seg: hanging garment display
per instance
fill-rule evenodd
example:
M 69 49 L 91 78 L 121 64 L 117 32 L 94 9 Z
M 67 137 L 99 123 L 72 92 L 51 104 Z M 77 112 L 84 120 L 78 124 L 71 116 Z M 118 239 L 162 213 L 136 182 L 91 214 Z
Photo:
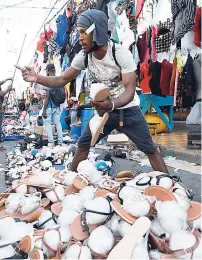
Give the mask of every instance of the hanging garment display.
M 40 52 L 44 52 L 44 47 L 43 43 L 45 42 L 46 44 L 46 38 L 45 33 L 41 33 L 40 36 L 40 40 L 38 41 L 36 50 Z
M 149 75 L 152 75 L 152 79 L 151 77 L 149 85 L 152 93 L 153 94 L 158 96 L 162 96 L 162 93 L 160 87 L 161 72 L 162 64 L 157 61 L 155 62 L 151 62 L 149 66 Z
M 170 50 L 171 40 L 171 24 L 172 26 L 170 19 L 166 19 L 168 20 L 164 23 L 159 22 L 158 31 L 155 41 L 156 53 L 167 52 Z
M 199 56 L 193 61 L 193 65 L 194 81 L 194 85 L 196 89 L 196 99 L 197 101 L 201 100 L 201 55 L 197 55 Z
M 59 15 L 56 22 L 57 26 L 56 42 L 59 47 L 62 47 L 64 42 L 66 38 L 67 28 L 68 30 L 68 24 L 65 16 L 63 15 Z
M 134 38 L 134 34 L 132 30 L 131 30 L 129 25 L 129 21 L 126 15 L 126 11 L 124 9 L 120 15 L 117 15 L 116 27 L 115 29 L 117 33 L 118 38 L 118 42 L 124 46 L 128 48 L 133 44 L 135 39 Z
M 173 67 L 172 64 L 168 61 L 167 60 L 163 60 L 162 65 L 161 73 L 160 84 L 160 88 L 163 96 L 170 95 L 170 83 L 172 75 L 172 71 Z
M 147 63 L 143 63 L 140 68 L 140 87 L 144 94 L 145 93 L 151 93 L 151 90 L 149 86 L 150 81 L 152 77 L 152 74 L 149 75 L 149 64 Z
M 196 9 L 196 14 L 194 22 L 195 24 L 193 29 L 194 31 L 194 42 L 196 46 L 201 47 L 201 9 L 202 8 L 198 7 Z
M 172 95 L 174 95 L 175 85 L 176 72 L 177 68 L 177 58 L 175 57 L 173 61 L 173 65 L 172 74 L 170 82 L 170 95 L 174 96 Z
M 172 44 L 176 44 L 179 40 L 183 38 L 183 37 L 187 32 L 192 30 L 194 26 L 194 22 L 196 7 L 196 0 L 191 0 L 193 1 L 187 0 L 172 0 L 171 3 L 171 9 L 173 17 L 173 26 L 174 28 L 172 36 Z

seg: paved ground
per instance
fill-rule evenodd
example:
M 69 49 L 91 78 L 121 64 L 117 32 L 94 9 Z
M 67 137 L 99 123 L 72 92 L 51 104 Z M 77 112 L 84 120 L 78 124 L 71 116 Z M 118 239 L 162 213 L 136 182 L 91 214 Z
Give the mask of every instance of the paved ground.
M 201 174 L 195 174 L 193 173 L 180 170 L 179 172 L 183 183 L 185 185 L 193 191 L 195 195 L 193 200 L 200 201 L 201 201 Z M 139 163 L 135 161 L 131 161 L 122 159 L 117 159 L 115 158 L 116 163 L 115 164 L 115 171 L 117 172 L 123 170 L 131 170 L 134 174 L 140 172 L 140 171 L 144 172 L 148 172 L 152 170 L 151 167 L 143 166 L 142 168 Z M 5 174 L 0 172 L 0 191 L 4 191 L 6 190 L 5 179 Z M 4 166 L 0 166 L 0 168 L 4 168 L 5 158 L 5 154 L 4 152 L 0 152 L 0 163 Z M 6 142 L 3 144 L 6 148 L 7 146 L 7 151 L 11 150 L 12 149 L 15 142 Z M 169 167 L 169 170 L 170 174 L 176 175 L 173 168 Z

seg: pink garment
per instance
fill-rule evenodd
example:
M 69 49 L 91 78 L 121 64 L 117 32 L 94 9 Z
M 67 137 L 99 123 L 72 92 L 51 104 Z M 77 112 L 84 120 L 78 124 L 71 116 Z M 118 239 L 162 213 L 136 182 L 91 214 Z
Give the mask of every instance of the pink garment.
M 178 79 L 180 74 L 177 68 L 176 69 L 176 74 L 175 81 L 174 96 L 174 108 L 176 106 L 177 92 L 178 83 Z
M 145 0 L 137 0 L 136 9 L 136 17 L 137 19 L 140 15 L 140 14 L 142 11 L 144 4 Z

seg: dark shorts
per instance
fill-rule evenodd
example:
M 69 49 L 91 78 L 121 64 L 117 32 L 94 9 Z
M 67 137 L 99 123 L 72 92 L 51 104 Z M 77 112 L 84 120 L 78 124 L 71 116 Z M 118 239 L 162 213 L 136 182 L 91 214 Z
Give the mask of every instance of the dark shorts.
M 109 118 L 106 124 L 105 125 L 103 132 L 100 136 L 97 142 L 97 143 L 103 138 L 108 135 L 115 129 L 119 131 L 121 133 L 123 133 L 137 146 L 138 150 L 139 150 L 145 153 L 151 153 L 155 151 L 156 151 L 156 147 L 153 142 L 148 127 L 147 123 L 138 105 L 130 108 L 123 109 L 123 127 L 119 127 L 120 118 L 120 114 L 119 110 L 116 110 L 110 113 L 109 114 Z M 78 144 L 79 147 L 83 147 L 85 146 L 90 147 L 91 140 L 92 136 L 89 126 L 88 124 L 86 128 L 80 138 Z M 102 115 L 102 112 L 99 111 L 99 114 Z

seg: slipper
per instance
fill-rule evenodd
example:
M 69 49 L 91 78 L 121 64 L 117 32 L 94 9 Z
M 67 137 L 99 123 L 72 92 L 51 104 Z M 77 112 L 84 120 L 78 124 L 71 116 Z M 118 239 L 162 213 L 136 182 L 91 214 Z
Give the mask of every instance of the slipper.
M 62 203 L 60 202 L 56 202 L 58 203 L 55 203 L 51 205 L 51 209 L 52 213 L 56 216 L 59 216 L 62 210 Z
M 194 221 L 199 218 L 200 218 L 200 217 L 202 213 L 202 204 L 198 202 L 194 201 L 191 201 L 190 204 L 191 204 L 187 212 L 187 221 L 190 222 Z
M 124 220 L 130 224 L 134 224 L 137 220 L 138 218 L 135 217 L 123 210 L 122 205 L 118 202 L 114 200 L 111 203 L 111 205 L 114 211 Z
M 27 186 L 31 186 L 39 188 L 51 189 L 52 188 L 52 184 L 51 186 L 49 185 L 50 186 L 35 184 L 30 182 L 30 177 L 20 180 L 21 185 L 22 184 L 26 184 Z
M 95 84 L 91 84 L 91 89 L 90 94 L 91 98 L 97 102 L 101 102 L 106 100 L 107 98 L 108 96 L 109 98 L 110 93 L 109 86 L 108 88 L 105 84 L 101 83 L 93 83 Z
M 21 259 L 27 259 L 28 257 L 28 253 L 30 253 L 34 248 L 34 241 L 31 236 L 26 236 L 18 243 L 13 243 L 2 245 L 1 244 L 0 248 L 8 247 L 6 246 L 11 246 L 13 247 L 16 254 L 9 258 L 7 259 L 19 259 L 19 256 L 21 256 Z
M 148 187 L 145 191 L 145 195 L 153 197 L 156 197 L 156 200 L 159 201 L 174 201 L 172 200 L 176 201 L 176 199 L 174 195 L 169 190 L 162 188 L 164 187 L 156 186 L 150 186 L 152 187 Z M 156 215 L 157 214 L 155 206 L 155 201 L 152 205 L 152 214 Z
M 95 196 L 96 197 L 103 197 L 107 196 L 110 192 L 109 190 L 103 189 L 98 189 L 97 191 L 96 189 Z
M 39 208 L 28 214 L 23 215 L 20 213 L 16 212 L 11 214 L 12 213 L 6 213 L 6 210 L 4 210 L 0 211 L 0 219 L 7 217 L 11 217 L 19 219 L 23 221 L 25 221 L 25 220 L 29 222 L 32 222 L 38 219 L 43 211 L 44 211 L 46 206 L 50 204 L 50 203 L 49 199 L 45 198 L 46 199 L 42 199 L 40 204 L 42 205 Z
M 65 189 L 65 195 L 73 194 L 74 193 L 78 193 L 79 191 L 74 185 L 70 185 L 66 187 L 68 188 Z
M 77 216 L 71 225 L 70 228 L 73 238 L 77 240 L 82 241 L 88 238 L 91 232 L 96 229 L 98 225 L 88 225 L 89 229 L 89 232 L 84 230 L 84 227 L 82 225 L 82 220 L 81 216 Z
M 108 260 L 113 259 L 131 259 L 133 251 L 135 247 L 135 246 L 143 236 L 147 233 L 150 228 L 151 224 L 151 221 L 146 217 L 139 217 L 133 225 L 130 230 L 116 246 L 112 249 L 107 258 Z
M 74 187 L 78 189 L 79 190 L 81 190 L 86 187 L 89 183 L 89 182 L 85 176 L 81 175 L 78 175 L 74 178 L 73 183 Z
M 115 177 L 115 181 L 119 181 L 117 182 L 131 180 L 133 176 L 132 172 L 128 171 L 122 171 L 118 173 Z
M 102 116 L 104 117 L 101 117 L 97 114 L 96 114 L 91 118 L 89 122 L 89 126 L 91 131 L 92 137 L 91 142 L 91 146 L 95 146 L 96 143 L 99 137 L 102 132 L 107 121 L 108 121 L 109 115 L 110 114 L 106 113 Z
M 31 253 L 30 258 L 30 260 L 44 260 L 44 256 L 42 250 L 37 249 L 33 249 L 35 250 Z

